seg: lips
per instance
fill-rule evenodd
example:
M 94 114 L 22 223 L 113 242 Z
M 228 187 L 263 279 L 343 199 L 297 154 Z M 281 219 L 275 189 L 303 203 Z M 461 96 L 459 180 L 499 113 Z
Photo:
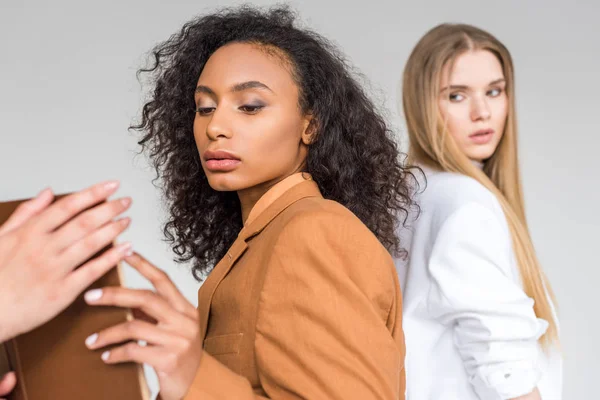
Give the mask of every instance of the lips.
M 206 167 L 209 171 L 214 172 L 228 172 L 233 170 L 239 166 L 242 160 L 237 156 L 229 152 L 222 150 L 217 150 L 215 151 L 206 151 L 203 155 L 205 162 Z
M 474 143 L 479 144 L 486 144 L 492 139 L 495 132 L 493 129 L 484 129 L 477 131 L 470 135 L 469 137 Z

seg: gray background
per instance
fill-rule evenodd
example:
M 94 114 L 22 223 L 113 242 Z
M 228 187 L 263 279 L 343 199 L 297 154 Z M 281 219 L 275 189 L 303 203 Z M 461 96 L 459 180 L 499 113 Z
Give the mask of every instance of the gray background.
M 376 1 L 362 2 L 307 0 L 294 3 L 306 24 L 335 41 L 367 79 L 379 102 L 389 109 L 389 117 L 401 133 L 398 138 L 405 144 L 406 138 L 399 109 L 398 83 L 408 54 L 421 35 L 440 22 L 467 22 L 491 31 L 510 48 L 516 64 L 521 160 L 528 216 L 535 244 L 558 297 L 565 362 L 565 399 L 595 398 L 599 368 L 596 285 L 600 278 L 598 257 L 600 187 L 596 155 L 600 140 L 598 113 L 600 104 L 599 1 L 493 1 Z M 236 4 L 228 1 L 172 1 L 142 0 L 114 2 L 66 1 L 22 1 L 0 0 L 0 201 L 31 196 L 49 184 L 56 192 L 72 191 L 99 180 L 117 178 L 123 182 L 120 194 L 133 196 L 134 202 L 130 214 L 134 222 L 122 239 L 132 241 L 135 248 L 169 273 L 181 290 L 195 305 L 198 286 L 184 266 L 174 265 L 168 247 L 162 242 L 161 223 L 165 216 L 158 193 L 150 182 L 153 175 L 143 156 L 135 158 L 136 138 L 125 129 L 138 112 L 144 98 L 134 75 L 152 46 L 180 28 L 190 17 L 218 6 Z M 146 282 L 129 269 L 126 282 L 132 287 L 146 287 Z M 151 377 L 152 389 L 156 389 L 155 379 Z

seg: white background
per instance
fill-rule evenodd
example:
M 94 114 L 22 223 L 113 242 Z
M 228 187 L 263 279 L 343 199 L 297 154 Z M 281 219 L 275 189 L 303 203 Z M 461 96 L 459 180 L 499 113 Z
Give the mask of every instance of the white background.
M 599 29 L 600 1 L 563 1 L 422 1 L 374 0 L 367 2 L 306 0 L 293 3 L 305 23 L 337 43 L 367 80 L 378 102 L 386 107 L 404 145 L 406 140 L 398 105 L 398 87 L 404 63 L 417 40 L 429 29 L 440 22 L 462 22 L 474 24 L 495 34 L 511 50 L 516 64 L 518 117 L 520 125 L 520 152 L 528 216 L 534 241 L 558 297 L 565 362 L 565 399 L 596 398 L 599 351 L 597 286 L 600 279 L 598 256 L 600 185 L 597 151 L 600 144 L 600 80 Z M 146 51 L 176 31 L 193 16 L 233 2 L 208 0 L 202 1 L 26 1 L 0 0 L 0 201 L 31 196 L 48 185 L 58 192 L 72 191 L 104 179 L 121 179 L 121 195 L 133 196 L 134 202 L 130 213 L 134 223 L 122 238 L 133 242 L 135 248 L 165 270 L 195 305 L 198 286 L 185 266 L 174 265 L 168 246 L 162 240 L 164 213 L 157 190 L 151 184 L 152 173 L 143 155 L 136 158 L 136 137 L 126 131 L 129 124 L 137 116 L 143 99 L 134 71 L 144 63 Z M 145 287 L 145 281 L 129 270 L 126 283 L 134 287 Z

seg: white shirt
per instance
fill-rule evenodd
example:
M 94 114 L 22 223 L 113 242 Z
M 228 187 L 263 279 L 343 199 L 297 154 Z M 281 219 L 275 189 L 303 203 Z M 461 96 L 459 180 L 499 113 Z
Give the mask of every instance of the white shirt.
M 407 400 L 500 400 L 511 399 L 531 392 L 535 387 L 539 388 L 543 400 L 560 400 L 562 388 L 562 360 L 558 350 L 551 350 L 549 356 L 543 352 L 537 339 L 547 330 L 547 321 L 536 318 L 533 308 L 533 300 L 524 293 L 506 219 L 499 202 L 493 194 L 475 180 L 462 175 L 425 169 L 427 178 L 426 189 L 417 197 L 422 212 L 417 219 L 409 220 L 409 228 L 401 231 L 402 244 L 409 250 L 409 260 L 395 260 L 403 292 L 403 322 L 407 351 L 406 360 Z

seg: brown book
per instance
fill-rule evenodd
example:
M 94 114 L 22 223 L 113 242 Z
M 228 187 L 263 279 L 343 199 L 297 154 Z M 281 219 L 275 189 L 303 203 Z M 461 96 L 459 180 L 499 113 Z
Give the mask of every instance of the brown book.
M 89 306 L 84 302 L 82 293 L 71 306 L 47 323 L 29 332 L 12 339 L 0 346 L 0 376 L 9 371 L 15 371 L 17 378 L 17 388 L 8 396 L 8 400 L 45 400 L 50 399 L 73 400 L 146 400 L 150 398 L 142 366 L 134 363 L 115 365 L 106 365 L 99 356 L 105 349 L 94 351 L 88 350 L 84 343 L 86 338 L 91 334 L 131 319 L 132 311 L 114 307 Z M 122 281 L 119 265 L 89 287 L 120 286 Z M 0 224 L 4 223 L 22 201 L 0 202 Z

